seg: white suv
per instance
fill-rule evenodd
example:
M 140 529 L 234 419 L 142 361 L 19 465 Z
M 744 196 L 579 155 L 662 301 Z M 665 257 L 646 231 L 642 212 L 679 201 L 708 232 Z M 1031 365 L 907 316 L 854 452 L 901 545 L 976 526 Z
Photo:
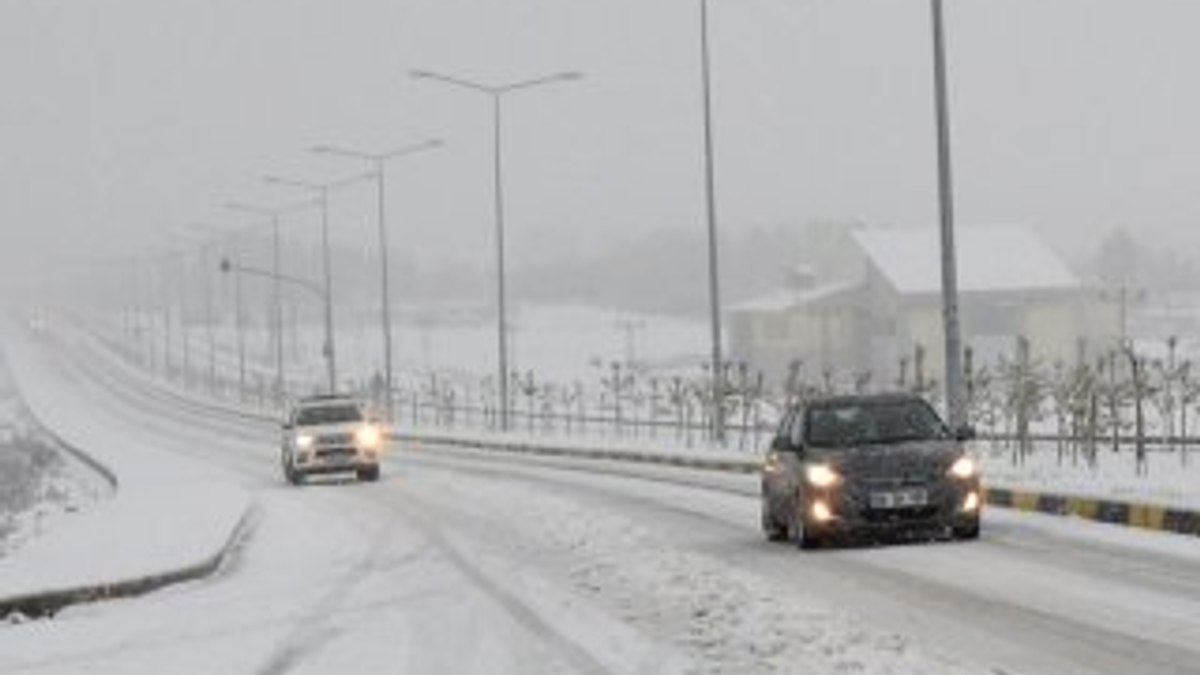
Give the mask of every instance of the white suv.
M 356 399 L 343 396 L 325 396 L 302 399 L 295 404 L 283 426 L 281 460 L 284 476 L 291 484 L 301 484 L 307 475 L 346 472 L 354 472 L 360 481 L 377 481 L 380 474 L 379 462 L 386 443 L 386 433 L 381 425 L 371 420 L 364 405 Z

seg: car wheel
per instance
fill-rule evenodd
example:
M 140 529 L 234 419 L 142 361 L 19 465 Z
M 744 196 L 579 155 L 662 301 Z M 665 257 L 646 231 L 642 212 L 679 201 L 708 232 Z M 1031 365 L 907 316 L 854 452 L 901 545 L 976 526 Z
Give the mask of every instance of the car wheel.
M 980 523 L 978 517 L 966 524 L 958 526 L 954 528 L 954 537 L 959 540 L 974 540 L 979 538 L 980 532 Z
M 368 482 L 373 482 L 378 480 L 380 476 L 380 469 L 378 465 L 360 469 L 356 473 L 359 481 Z
M 801 550 L 811 550 L 819 547 L 822 542 L 820 534 L 808 523 L 803 511 L 802 502 L 798 500 L 797 506 L 794 510 L 789 527 L 789 537 Z
M 774 542 L 785 541 L 788 537 L 788 530 L 786 526 L 780 525 L 775 518 L 765 494 L 761 500 L 762 514 L 761 518 L 763 532 L 768 540 Z
M 302 481 L 302 476 L 296 470 L 292 462 L 292 456 L 290 452 L 286 450 L 281 454 L 281 466 L 284 477 L 287 482 L 292 485 L 299 485 Z
M 287 466 L 284 471 L 285 477 L 288 483 L 295 486 L 301 485 L 304 481 L 304 477 L 303 473 L 298 471 L 293 467 Z

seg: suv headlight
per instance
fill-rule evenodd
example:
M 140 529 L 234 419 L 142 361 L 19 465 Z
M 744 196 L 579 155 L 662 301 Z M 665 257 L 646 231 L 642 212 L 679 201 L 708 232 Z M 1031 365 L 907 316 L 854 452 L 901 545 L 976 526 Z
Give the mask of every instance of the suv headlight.
M 832 486 L 839 482 L 841 478 L 839 474 L 828 464 L 810 464 L 805 466 L 805 478 L 808 483 L 814 487 L 823 488 Z
M 368 449 L 378 449 L 382 441 L 382 433 L 378 427 L 372 425 L 368 425 L 359 428 L 355 434 L 356 442 L 361 446 Z
M 298 433 L 295 437 L 295 444 L 298 449 L 308 449 L 312 447 L 315 441 L 315 437 L 313 435 L 306 433 Z
M 978 465 L 973 459 L 967 456 L 961 456 L 951 466 L 948 471 L 949 475 L 961 479 L 969 479 L 975 476 L 978 472 Z

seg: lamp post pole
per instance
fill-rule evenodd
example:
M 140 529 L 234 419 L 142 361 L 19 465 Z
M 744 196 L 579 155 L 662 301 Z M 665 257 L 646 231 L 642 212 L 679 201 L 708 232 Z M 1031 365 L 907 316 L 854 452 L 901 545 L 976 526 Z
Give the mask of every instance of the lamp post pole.
M 331 395 L 337 391 L 337 374 L 333 303 L 333 282 L 331 252 L 329 233 L 329 195 L 332 190 L 359 182 L 371 176 L 367 175 L 357 175 L 346 179 L 327 183 L 314 183 L 290 178 L 275 176 L 267 176 L 263 179 L 271 184 L 302 189 L 316 194 L 321 211 L 322 258 L 324 282 L 324 342 L 322 351 L 327 364 L 328 391 Z
M 700 0 L 701 54 L 705 180 L 705 203 L 707 234 L 711 342 L 712 404 L 712 438 L 719 444 L 724 444 L 726 436 L 724 401 L 724 369 L 722 351 L 722 339 L 715 183 L 714 148 L 712 117 L 711 66 L 708 20 L 708 0 Z
M 373 153 L 326 145 L 314 147 L 312 151 L 319 154 L 346 157 L 367 162 L 377 182 L 377 222 L 380 253 L 381 291 L 381 316 L 384 363 L 385 409 L 389 423 L 394 421 L 392 326 L 391 315 L 389 254 L 386 214 L 386 166 L 389 161 L 419 152 L 442 146 L 442 141 L 435 139 L 383 153 Z
M 963 395 L 962 344 L 958 304 L 958 291 L 954 231 L 954 206 L 949 105 L 948 101 L 943 8 L 942 0 L 931 0 L 935 110 L 936 115 L 942 286 L 944 336 L 945 340 L 945 389 L 948 417 L 952 427 L 957 429 L 966 423 Z
M 503 432 L 511 428 L 508 363 L 506 287 L 504 223 L 505 219 L 504 206 L 502 150 L 502 98 L 506 94 L 543 85 L 581 79 L 583 74 L 576 72 L 564 72 L 502 85 L 489 85 L 423 70 L 411 71 L 413 78 L 431 80 L 490 96 L 492 106 L 493 130 L 493 193 L 495 228 L 497 283 L 497 338 L 500 427 Z

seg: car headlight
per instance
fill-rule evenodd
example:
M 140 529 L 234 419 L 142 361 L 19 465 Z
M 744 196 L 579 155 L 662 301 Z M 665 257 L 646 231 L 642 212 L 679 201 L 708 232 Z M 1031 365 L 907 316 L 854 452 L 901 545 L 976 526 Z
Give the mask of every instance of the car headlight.
M 779 472 L 782 468 L 781 459 L 778 453 L 774 451 L 770 451 L 767 455 L 763 465 L 763 472 L 771 474 Z
M 829 487 L 839 482 L 840 478 L 839 474 L 828 464 L 810 464 L 805 466 L 805 477 L 807 482 L 814 487 L 823 488 Z
M 376 449 L 381 445 L 382 435 L 378 427 L 369 425 L 361 427 L 356 431 L 355 436 L 356 440 L 359 445 L 369 449 Z
M 978 472 L 978 465 L 973 459 L 967 456 L 961 456 L 951 466 L 948 472 L 951 476 L 962 479 L 968 479 L 974 477 Z
M 298 433 L 295 438 L 295 445 L 300 449 L 307 449 L 312 447 L 315 441 L 315 437 L 313 435 L 305 433 Z

